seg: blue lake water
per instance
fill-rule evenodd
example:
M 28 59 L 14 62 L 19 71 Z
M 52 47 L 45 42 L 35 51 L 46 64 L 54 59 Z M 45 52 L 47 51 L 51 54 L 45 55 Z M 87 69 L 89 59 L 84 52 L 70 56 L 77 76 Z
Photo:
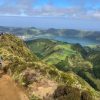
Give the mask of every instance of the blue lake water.
M 74 37 L 68 38 L 61 37 L 57 37 L 54 39 L 61 41 L 72 43 L 80 43 L 82 45 L 91 45 L 100 44 L 98 40 L 98 42 L 93 40 L 91 40 L 84 38 L 72 38 Z

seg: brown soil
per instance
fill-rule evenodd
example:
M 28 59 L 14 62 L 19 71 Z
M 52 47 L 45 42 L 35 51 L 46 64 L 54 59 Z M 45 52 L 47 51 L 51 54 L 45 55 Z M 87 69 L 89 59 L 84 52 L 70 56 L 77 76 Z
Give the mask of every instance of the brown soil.
M 44 100 L 51 100 L 52 96 L 52 95 L 57 88 L 58 84 L 55 82 L 51 80 L 47 79 L 44 79 L 40 81 L 32 84 L 29 86 L 31 89 L 32 90 L 28 90 L 31 92 L 36 96 Z
M 0 100 L 29 100 L 25 93 L 21 90 L 23 89 L 20 89 L 12 79 L 7 75 L 3 75 L 0 79 Z

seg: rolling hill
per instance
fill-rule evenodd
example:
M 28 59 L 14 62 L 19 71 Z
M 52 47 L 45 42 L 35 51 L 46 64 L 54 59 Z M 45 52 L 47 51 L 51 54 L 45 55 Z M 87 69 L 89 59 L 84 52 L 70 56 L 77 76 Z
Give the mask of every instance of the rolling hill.
M 99 100 L 99 92 L 98 92 L 94 89 L 84 80 L 72 71 L 68 71 L 67 73 L 59 70 L 54 66 L 53 65 L 49 65 L 42 61 L 32 52 L 28 49 L 26 44 L 20 39 L 10 34 L 5 34 L 0 36 L 0 54 L 3 58 L 3 62 L 4 66 L 3 70 L 5 74 L 7 74 L 19 85 L 24 88 L 25 88 L 27 94 L 30 100 L 40 100 L 38 99 L 47 100 L 55 100 L 55 96 L 58 90 L 59 86 L 65 85 L 64 86 L 64 87 L 68 86 L 70 90 L 71 92 L 72 90 L 72 94 L 70 94 L 70 97 L 68 97 L 69 93 L 69 91 L 67 94 L 67 88 L 66 91 L 66 98 L 68 98 L 70 99 L 74 97 L 74 98 L 78 98 L 73 94 L 76 93 L 78 88 L 79 90 L 78 94 L 80 95 L 79 97 L 80 99 L 83 98 L 83 93 L 85 92 L 84 98 L 90 98 L 88 99 L 83 99 L 86 100 L 90 100 L 91 97 L 94 100 Z M 68 55 L 70 55 L 73 53 L 75 53 L 75 50 L 68 52 Z M 89 96 L 86 95 L 87 91 L 89 94 Z M 60 97 L 56 96 L 56 99 Z M 81 51 L 80 51 L 80 53 L 84 53 Z M 64 88 L 60 88 L 63 90 L 64 90 Z M 62 47 L 64 47 L 63 49 L 66 47 L 64 46 Z M 65 94 L 61 94 L 62 96 Z
M 28 46 L 31 50 L 32 51 L 43 61 L 50 65 L 53 65 L 60 70 L 65 72 L 69 71 L 73 71 L 74 72 L 78 75 L 80 76 L 88 82 L 91 86 L 97 90 L 99 90 L 100 92 L 100 79 L 99 74 L 100 76 L 99 71 L 100 65 L 99 61 L 100 62 L 99 56 L 100 52 L 98 48 L 93 49 L 88 47 L 88 49 L 85 48 L 87 47 L 84 47 L 79 44 L 73 44 L 59 41 L 47 39 L 35 39 L 37 40 L 29 41 L 26 42 Z

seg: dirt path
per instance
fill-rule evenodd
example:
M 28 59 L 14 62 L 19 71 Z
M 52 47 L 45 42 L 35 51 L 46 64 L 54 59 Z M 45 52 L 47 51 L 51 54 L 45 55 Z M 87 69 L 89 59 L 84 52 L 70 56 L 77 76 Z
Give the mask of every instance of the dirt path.
M 18 88 L 14 81 L 7 75 L 3 75 L 0 79 L 0 100 L 29 100 L 25 94 L 22 90 Z

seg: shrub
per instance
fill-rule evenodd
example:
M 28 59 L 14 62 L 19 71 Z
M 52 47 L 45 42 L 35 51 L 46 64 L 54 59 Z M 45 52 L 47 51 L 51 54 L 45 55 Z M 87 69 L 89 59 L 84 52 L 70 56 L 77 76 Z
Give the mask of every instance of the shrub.
M 30 97 L 30 100 L 41 100 L 41 99 L 33 95 Z
M 58 86 L 58 87 L 55 91 L 53 95 L 54 100 L 93 100 L 91 93 L 87 91 L 83 91 L 81 94 L 81 91 L 79 89 L 68 86 L 60 85 L 62 86 Z
M 80 100 L 80 93 L 79 89 L 73 88 L 69 86 L 58 86 L 58 87 L 55 91 L 54 95 L 54 99 L 61 100 Z
M 93 99 L 90 93 L 86 91 L 83 91 L 81 94 L 81 100 L 93 100 Z

